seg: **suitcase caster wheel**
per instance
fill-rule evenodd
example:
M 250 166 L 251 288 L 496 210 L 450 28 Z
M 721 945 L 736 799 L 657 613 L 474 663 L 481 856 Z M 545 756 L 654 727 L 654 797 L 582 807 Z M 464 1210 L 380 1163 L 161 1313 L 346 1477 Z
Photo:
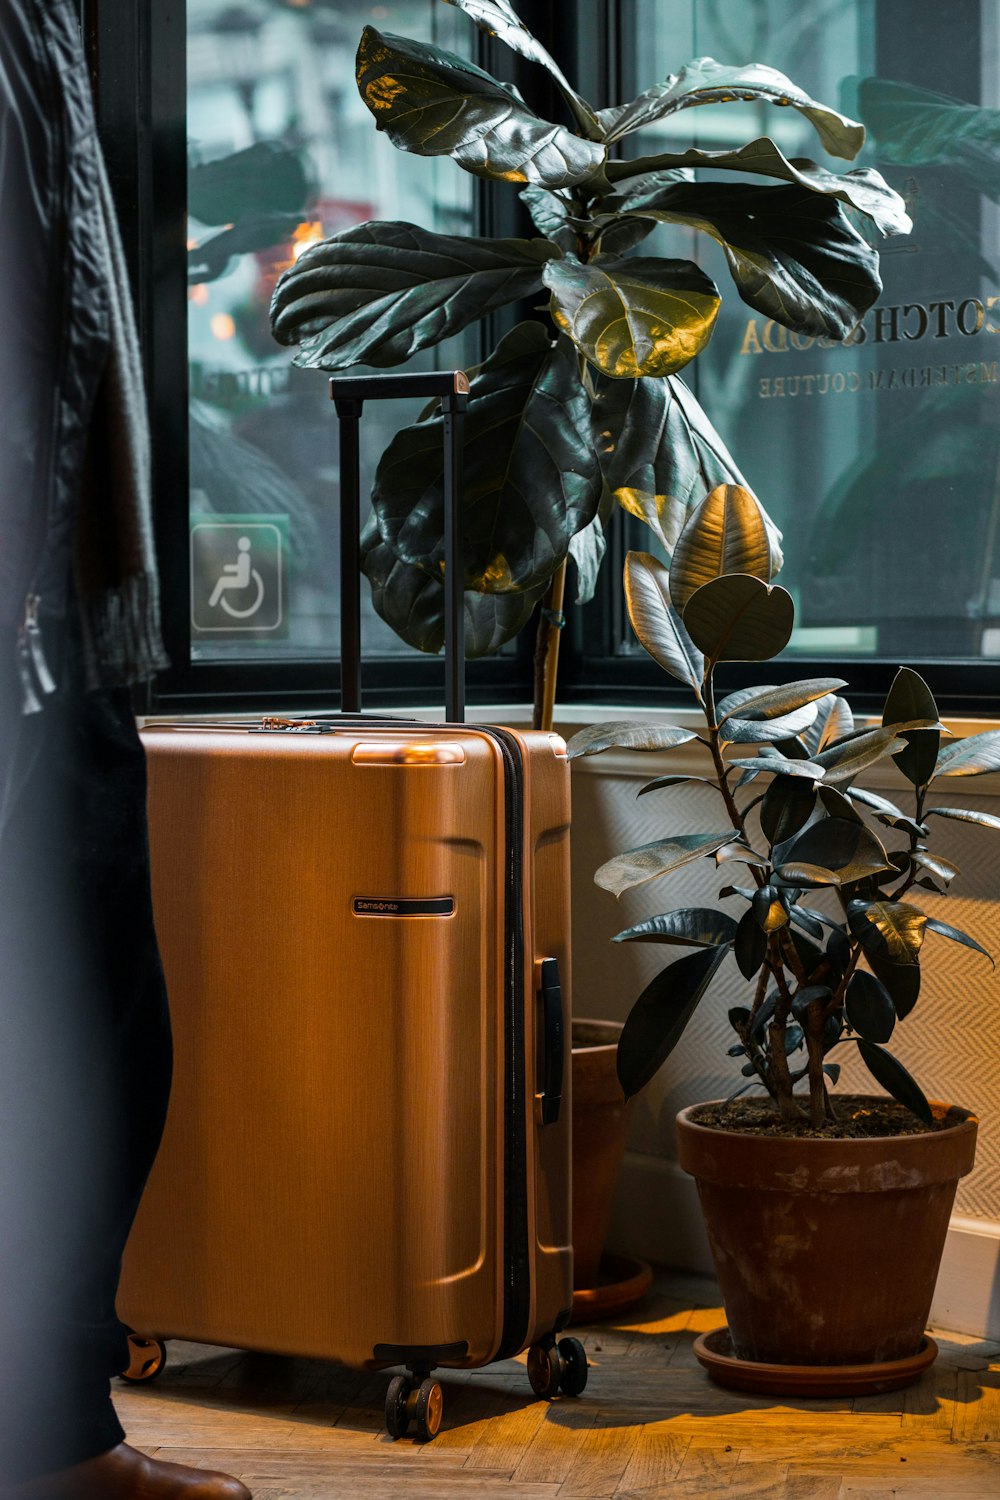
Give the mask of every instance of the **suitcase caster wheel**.
M 410 1422 L 409 1399 L 411 1392 L 411 1381 L 407 1375 L 396 1375 L 390 1382 L 386 1393 L 385 1410 L 385 1424 L 387 1433 L 393 1440 L 405 1436 Z
M 162 1374 L 167 1362 L 167 1351 L 163 1341 L 153 1338 L 145 1338 L 133 1333 L 128 1334 L 129 1363 L 121 1373 L 120 1378 L 129 1383 L 146 1383 L 154 1380 Z
M 533 1344 L 528 1352 L 527 1365 L 528 1376 L 533 1391 L 537 1397 L 547 1397 L 555 1394 L 562 1374 L 562 1363 L 558 1352 L 554 1345 Z
M 443 1413 L 443 1393 L 441 1385 L 432 1378 L 427 1378 L 419 1385 L 414 1405 L 414 1415 L 416 1426 L 416 1434 L 419 1441 L 426 1442 L 434 1438 L 440 1429 Z
M 584 1347 L 579 1340 L 573 1337 L 566 1337 L 559 1341 L 558 1348 L 561 1365 L 561 1373 L 558 1385 L 563 1394 L 574 1397 L 580 1395 L 586 1387 L 588 1378 L 588 1362 Z

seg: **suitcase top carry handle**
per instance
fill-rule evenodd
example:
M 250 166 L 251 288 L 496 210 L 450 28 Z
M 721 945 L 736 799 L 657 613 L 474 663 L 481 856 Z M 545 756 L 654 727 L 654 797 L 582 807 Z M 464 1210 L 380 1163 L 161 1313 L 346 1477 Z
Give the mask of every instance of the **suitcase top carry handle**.
M 360 476 L 360 421 L 365 401 L 440 396 L 444 420 L 445 712 L 448 723 L 464 723 L 465 691 L 464 609 L 460 500 L 462 488 L 462 427 L 470 384 L 463 371 L 330 378 L 330 399 L 335 403 L 340 429 L 341 713 L 356 714 L 361 711 Z

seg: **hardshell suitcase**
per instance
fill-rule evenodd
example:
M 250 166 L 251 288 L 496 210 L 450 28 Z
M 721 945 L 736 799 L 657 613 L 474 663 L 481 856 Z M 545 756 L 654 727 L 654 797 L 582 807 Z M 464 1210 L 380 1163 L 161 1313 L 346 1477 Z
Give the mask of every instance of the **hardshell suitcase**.
M 313 721 L 262 720 L 258 725 L 177 725 L 146 728 L 154 906 L 175 1032 L 175 1080 L 165 1135 L 125 1256 L 118 1313 L 135 1332 L 132 1378 L 158 1373 L 167 1337 L 338 1360 L 366 1368 L 407 1367 L 390 1386 L 385 1417 L 394 1436 L 415 1416 L 419 1436 L 433 1436 L 442 1410 L 433 1368 L 478 1366 L 529 1349 L 529 1375 L 536 1392 L 583 1390 L 587 1362 L 576 1340 L 558 1338 L 571 1309 L 569 1027 L 569 764 L 558 736 L 450 723 L 436 725 L 346 717 Z

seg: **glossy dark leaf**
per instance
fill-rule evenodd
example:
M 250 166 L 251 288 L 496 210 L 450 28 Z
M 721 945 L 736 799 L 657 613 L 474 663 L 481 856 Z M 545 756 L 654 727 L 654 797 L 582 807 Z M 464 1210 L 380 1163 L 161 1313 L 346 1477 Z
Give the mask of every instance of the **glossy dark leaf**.
M 709 947 L 731 943 L 735 937 L 737 925 L 735 920 L 727 914 L 711 908 L 684 908 L 650 918 L 615 935 L 612 942 L 652 942 L 684 946 Z
M 822 1049 L 824 1056 L 841 1041 L 845 1025 L 845 1014 L 843 1006 L 825 1020 L 822 1035 Z
M 884 848 L 872 832 L 863 824 L 845 819 L 827 817 L 813 824 L 788 842 L 773 849 L 774 864 L 783 880 L 807 886 L 814 884 L 847 884 L 884 869 L 887 862 Z M 799 879 L 797 871 L 803 871 L 803 878 Z
M 808 977 L 818 970 L 825 960 L 823 949 L 802 931 L 792 927 L 789 931 L 789 936 L 797 954 L 804 973 Z
M 551 293 L 549 309 L 553 321 L 591 363 L 605 375 L 620 378 L 668 376 L 678 371 L 700 352 L 710 339 L 721 302 L 715 284 L 691 261 L 635 257 L 584 264 L 573 257 L 548 262 L 542 276 Z
M 191 162 L 187 176 L 188 213 L 202 224 L 236 226 L 249 215 L 296 215 L 304 218 L 304 207 L 313 190 L 304 149 L 289 147 L 275 140 L 262 140 L 245 149 L 209 162 Z
M 766 856 L 757 853 L 743 841 L 733 837 L 729 843 L 717 851 L 715 855 L 716 865 L 720 865 L 726 862 L 742 863 L 751 866 L 761 868 L 767 866 L 769 862 Z
M 763 744 L 774 743 L 784 747 L 799 744 L 794 737 L 811 722 L 815 714 L 814 705 L 808 704 L 779 719 L 761 720 L 745 720 L 737 716 L 729 717 L 723 727 L 720 738 L 724 744 Z
M 903 748 L 905 743 L 891 728 L 868 731 L 821 751 L 813 757 L 813 763 L 822 768 L 825 780 L 829 785 L 848 781 L 865 769 Z
M 825 1007 L 832 997 L 832 991 L 828 985 L 808 985 L 800 989 L 794 997 L 792 1007 L 792 1014 L 798 1018 L 804 1017 L 812 1007 L 817 1005 Z
M 858 1048 L 863 1061 L 874 1078 L 890 1095 L 929 1126 L 933 1123 L 933 1115 L 929 1104 L 918 1084 L 898 1060 L 890 1053 L 872 1042 L 859 1039 Z
M 790 595 L 780 586 L 767 584 L 752 575 L 730 574 L 707 582 L 691 596 L 682 615 L 685 626 L 696 645 L 712 661 L 749 661 L 766 660 L 778 654 L 788 644 L 794 621 L 794 607 Z
M 793 902 L 790 908 L 790 918 L 803 932 L 816 939 L 822 939 L 824 932 L 823 924 L 812 911 Z
M 718 784 L 710 779 L 702 777 L 681 775 L 666 775 L 654 779 L 641 787 L 637 793 L 637 797 L 645 795 L 653 791 L 659 790 L 682 784 L 690 783 L 703 784 L 718 790 Z
M 668 569 L 648 553 L 629 552 L 626 558 L 624 577 L 625 595 L 631 624 L 640 642 L 652 658 L 671 675 L 692 687 L 700 700 L 701 685 L 705 670 L 704 658 L 692 640 L 670 598 Z
M 823 1064 L 822 1072 L 827 1075 L 835 1086 L 839 1082 L 841 1071 L 841 1065 L 837 1063 Z
M 674 1048 L 729 949 L 726 944 L 693 952 L 671 964 L 651 981 L 635 1003 L 627 1019 L 618 1045 L 617 1060 L 618 1077 L 626 1099 L 637 1093 L 655 1074 Z
M 845 973 L 850 962 L 851 954 L 851 945 L 847 934 L 837 926 L 833 926 L 826 944 L 826 951 L 828 959 L 841 974 Z
M 901 819 L 905 817 L 902 811 L 893 803 L 887 799 L 866 789 L 850 786 L 844 789 L 847 796 L 852 800 L 883 814 Z
M 812 815 L 815 808 L 815 786 L 809 779 L 798 776 L 777 775 L 769 785 L 759 809 L 760 827 L 770 845 L 780 844 L 792 838 L 804 825 Z
M 575 602 L 582 605 L 590 602 L 594 596 L 600 571 L 607 549 L 607 544 L 602 516 L 598 512 L 589 523 L 570 538 L 568 551 L 576 567 L 577 585 Z
M 371 585 L 372 602 L 377 613 L 403 641 L 423 652 L 438 653 L 444 648 L 444 584 L 413 565 L 401 562 L 381 539 L 371 522 L 363 534 L 361 548 L 362 568 Z M 507 641 L 513 638 L 527 623 L 547 586 L 545 581 L 535 589 L 520 594 L 488 595 L 465 592 L 465 655 L 470 660 L 493 654 Z
M 925 930 L 935 932 L 981 953 L 989 959 L 994 970 L 996 966 L 991 954 L 974 939 L 966 933 L 935 918 L 928 917 Z
M 905 816 L 901 817 L 885 813 L 876 813 L 876 820 L 882 824 L 916 839 L 927 837 L 928 830 L 925 825 L 916 823 Z M 997 824 L 1000 826 L 1000 819 Z
M 492 37 L 497 37 L 516 53 L 542 66 L 550 73 L 567 103 L 582 134 L 591 139 L 601 140 L 603 133 L 594 111 L 572 88 L 565 76 L 552 57 L 530 32 L 517 15 L 508 0 L 445 0 L 467 14 L 483 32 Z
M 547 240 L 485 239 L 437 234 L 406 222 L 368 221 L 308 248 L 279 279 L 271 303 L 271 331 L 280 344 L 301 346 L 294 363 L 337 372 L 359 363 L 391 367 L 455 334 L 497 308 L 534 294 L 542 286 L 542 268 L 557 252 Z
M 682 109 L 716 103 L 727 103 L 737 98 L 795 108 L 813 125 L 825 150 L 835 156 L 851 159 L 856 156 L 864 141 L 864 127 L 825 105 L 812 99 L 780 72 L 757 63 L 736 66 L 720 63 L 709 57 L 695 59 L 662 83 L 646 91 L 629 104 L 599 111 L 598 116 L 610 143 L 635 130 L 666 118 Z
M 786 893 L 771 885 L 764 885 L 756 891 L 751 901 L 751 911 L 761 930 L 766 934 L 776 931 L 788 923 L 790 902 Z
M 778 179 L 836 199 L 872 219 L 881 232 L 888 235 L 908 233 L 912 226 L 902 198 L 874 168 L 855 169 L 843 174 L 829 171 L 806 158 L 787 159 L 772 140 L 762 136 L 737 149 L 707 150 L 692 148 L 683 152 L 660 154 L 655 157 L 607 164 L 609 179 L 622 182 L 619 191 L 603 205 L 610 212 L 627 213 L 647 195 L 665 185 L 658 175 L 703 167 L 712 170 L 736 171 Z M 637 171 L 644 174 L 640 182 L 631 180 Z
M 767 996 L 752 1022 L 749 1035 L 751 1040 L 755 1040 L 761 1037 L 774 1016 L 778 998 L 777 992 L 773 992 Z
M 756 757 L 734 757 L 728 763 L 756 773 L 768 772 L 801 778 L 814 784 L 821 779 L 822 772 L 813 762 L 788 759 L 779 755 L 760 755 Z
M 797 1025 L 790 1025 L 786 1027 L 784 1038 L 784 1045 L 786 1054 L 791 1054 L 803 1045 L 805 1034 L 803 1028 Z
M 805 747 L 810 755 L 815 755 L 846 733 L 852 732 L 854 727 L 853 715 L 846 700 L 834 694 L 819 701 L 817 705 L 817 717 L 802 737 Z
M 566 555 L 571 537 L 592 520 L 600 501 L 601 479 L 590 441 L 589 406 L 572 349 L 562 339 L 552 345 L 540 323 L 524 323 L 507 335 L 472 382 L 465 425 L 465 459 L 462 522 L 466 588 L 489 593 L 517 592 L 543 582 Z M 382 536 L 399 558 L 439 577 L 443 566 L 443 417 L 437 416 L 401 430 L 385 450 L 377 468 L 372 502 Z
M 605 479 L 622 508 L 652 527 L 669 556 L 691 508 L 721 484 L 738 485 L 751 493 L 750 487 L 693 394 L 679 376 L 624 380 L 598 376 L 592 413 L 594 438 Z M 781 565 L 780 532 L 766 517 L 771 554 L 772 577 Z
M 749 1024 L 751 1017 L 751 1010 L 745 1006 L 738 1006 L 730 1008 L 727 1014 L 730 1023 L 734 1029 L 739 1030 Z
M 962 872 L 958 866 L 941 856 L 933 854 L 926 850 L 920 850 L 910 853 L 909 859 L 913 866 L 925 873 L 940 883 L 941 888 L 947 889 L 953 879 Z
M 857 822 L 864 822 L 848 797 L 836 787 L 823 784 L 818 789 L 819 798 L 827 814 L 833 817 L 838 817 Z
M 918 908 L 902 901 L 883 901 L 871 902 L 853 899 L 848 905 L 848 920 L 851 931 L 866 949 L 872 927 L 879 934 L 890 957 L 897 963 L 916 963 L 923 941 L 927 918 Z
M 723 899 L 735 895 L 741 896 L 745 900 L 750 901 L 755 893 L 756 888 L 728 885 L 720 889 L 718 898 Z
M 717 487 L 690 513 L 674 547 L 670 565 L 670 586 L 673 602 L 682 615 L 689 600 L 699 588 L 724 574 L 750 574 L 768 583 L 774 570 L 767 525 L 759 503 L 750 492 L 737 485 L 722 484 Z
M 846 993 L 846 1015 L 851 1028 L 861 1037 L 870 1042 L 885 1043 L 890 1039 L 896 1022 L 896 1013 L 890 994 L 877 978 L 863 970 L 856 970 L 848 982 Z
M 976 810 L 967 810 L 948 807 L 926 809 L 924 816 L 932 815 L 980 825 L 1000 830 L 1000 816 Z
M 534 226 L 552 243 L 564 253 L 576 251 L 579 231 L 585 221 L 574 218 L 568 205 L 562 196 L 548 189 L 539 187 L 525 187 L 518 196 L 528 209 Z
M 767 939 L 751 909 L 743 914 L 737 926 L 733 948 L 737 964 L 743 977 L 749 980 L 757 974 L 767 955 Z
M 908 667 L 900 667 L 897 672 L 886 699 L 882 721 L 884 727 L 919 719 L 937 720 L 938 716 L 937 706 L 929 688 L 919 673 Z M 936 729 L 911 731 L 902 735 L 907 747 L 892 757 L 902 773 L 914 786 L 924 786 L 933 776 L 941 741 L 940 731 Z
M 556 188 L 571 185 L 592 174 L 605 161 L 606 149 L 534 114 L 522 100 L 487 73 L 451 52 L 407 38 L 381 34 L 368 25 L 362 35 L 356 62 L 356 82 L 362 98 L 381 129 L 398 148 L 424 156 L 449 156 L 466 170 L 478 176 Z
M 940 752 L 934 775 L 960 776 L 975 775 L 1000 769 L 1000 730 L 991 730 L 948 743 Z
M 776 686 L 760 686 L 731 693 L 717 705 L 717 721 L 721 726 L 730 715 L 736 713 L 741 720 L 748 721 L 781 719 L 804 706 L 816 704 L 845 684 L 839 679 L 826 678 L 802 680 Z
M 594 877 L 595 883 L 618 897 L 626 891 L 654 878 L 671 872 L 703 856 L 710 854 L 732 839 L 732 830 L 721 834 L 685 834 L 666 839 L 654 841 L 616 856 L 599 868 Z
M 629 720 L 603 721 L 580 730 L 568 741 L 567 750 L 570 759 L 596 754 L 612 748 L 640 751 L 662 751 L 694 740 L 697 735 L 691 730 L 660 724 L 646 724 Z
M 842 341 L 850 334 L 881 293 L 877 253 L 857 231 L 838 202 L 802 187 L 701 182 L 672 184 L 656 194 L 648 194 L 640 206 L 629 212 L 661 222 L 690 226 L 710 235 L 721 246 L 740 298 L 765 317 L 803 334 Z

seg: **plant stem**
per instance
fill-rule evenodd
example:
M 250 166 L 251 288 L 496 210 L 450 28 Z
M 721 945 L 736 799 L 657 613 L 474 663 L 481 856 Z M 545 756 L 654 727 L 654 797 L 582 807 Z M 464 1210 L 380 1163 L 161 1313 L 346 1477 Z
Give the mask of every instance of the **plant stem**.
M 565 589 L 566 563 L 565 558 L 552 576 L 540 607 L 534 663 L 533 729 L 551 731 L 553 719 L 560 643 L 562 628 L 557 622 L 562 615 Z

